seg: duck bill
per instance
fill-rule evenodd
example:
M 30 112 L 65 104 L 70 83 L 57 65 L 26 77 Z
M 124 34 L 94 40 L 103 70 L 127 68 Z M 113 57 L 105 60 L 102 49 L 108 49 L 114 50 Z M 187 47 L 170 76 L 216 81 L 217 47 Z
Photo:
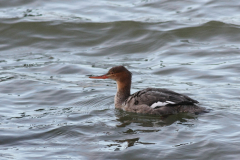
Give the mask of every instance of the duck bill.
M 92 76 L 88 78 L 99 79 L 105 79 L 110 78 L 106 75 L 103 75 L 99 76 L 94 76 L 96 77 Z

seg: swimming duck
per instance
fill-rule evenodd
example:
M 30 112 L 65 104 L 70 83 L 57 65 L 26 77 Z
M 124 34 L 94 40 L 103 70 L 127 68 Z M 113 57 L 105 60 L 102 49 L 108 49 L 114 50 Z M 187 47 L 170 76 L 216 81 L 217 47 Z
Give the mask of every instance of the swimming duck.
M 205 112 L 205 108 L 195 105 L 199 102 L 183 94 L 180 94 L 170 90 L 163 88 L 147 88 L 137 92 L 131 95 L 130 92 L 131 87 L 132 73 L 123 66 L 117 66 L 110 69 L 106 74 L 99 76 L 92 76 L 88 78 L 97 79 L 111 79 L 117 81 L 117 92 L 114 99 L 115 107 L 126 111 L 144 114 L 161 115 L 161 116 L 173 114 L 181 113 L 185 112 L 198 114 L 199 113 Z

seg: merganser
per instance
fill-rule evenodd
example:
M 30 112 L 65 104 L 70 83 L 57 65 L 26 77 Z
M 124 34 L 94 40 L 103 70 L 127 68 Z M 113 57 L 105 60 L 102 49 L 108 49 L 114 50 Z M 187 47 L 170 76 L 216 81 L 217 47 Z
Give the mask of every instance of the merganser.
M 115 107 L 116 108 L 122 109 L 126 111 L 131 112 L 146 114 L 159 115 L 163 116 L 166 115 L 181 113 L 185 112 L 198 114 L 199 113 L 205 112 L 205 108 L 197 106 L 196 103 L 200 103 L 199 102 L 185 95 L 177 93 L 173 91 L 167 89 L 161 88 L 147 88 L 130 95 L 132 73 L 123 66 L 117 66 L 110 69 L 106 74 L 99 76 L 92 76 L 88 78 L 101 79 L 106 79 L 108 78 L 117 81 L 117 92 L 114 99 Z

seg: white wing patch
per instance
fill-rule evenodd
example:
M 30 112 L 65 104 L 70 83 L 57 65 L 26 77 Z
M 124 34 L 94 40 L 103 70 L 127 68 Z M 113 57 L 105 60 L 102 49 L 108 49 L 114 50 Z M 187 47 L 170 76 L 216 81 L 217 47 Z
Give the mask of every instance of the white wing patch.
M 169 104 L 175 104 L 175 102 L 169 101 L 165 101 Z
M 162 102 L 158 101 L 158 102 L 152 104 L 150 107 L 153 108 L 164 106 L 168 104 L 175 104 L 175 103 L 170 101 Z

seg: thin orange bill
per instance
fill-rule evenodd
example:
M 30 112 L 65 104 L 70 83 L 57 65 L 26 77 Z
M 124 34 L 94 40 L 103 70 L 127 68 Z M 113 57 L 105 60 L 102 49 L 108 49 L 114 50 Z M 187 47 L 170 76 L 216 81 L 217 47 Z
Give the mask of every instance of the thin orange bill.
M 96 77 L 92 76 L 88 78 L 99 79 L 105 79 L 110 78 L 106 76 L 108 75 L 102 75 L 100 76 L 94 76 Z

